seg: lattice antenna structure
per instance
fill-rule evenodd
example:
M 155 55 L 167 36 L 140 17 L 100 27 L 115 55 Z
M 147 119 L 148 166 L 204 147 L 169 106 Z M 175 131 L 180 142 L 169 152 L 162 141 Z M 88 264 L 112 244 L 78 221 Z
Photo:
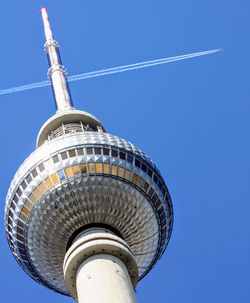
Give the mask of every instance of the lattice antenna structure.
M 11 183 L 7 194 L 5 208 L 5 224 L 7 239 L 12 253 L 19 264 L 29 276 L 39 283 L 59 293 L 70 296 L 80 303 L 136 303 L 134 289 L 138 283 L 154 266 L 164 252 L 170 238 L 173 224 L 173 211 L 171 198 L 166 184 L 158 169 L 149 157 L 133 144 L 107 132 L 101 122 L 91 114 L 73 108 L 67 83 L 66 74 L 60 58 L 58 43 L 54 40 L 48 20 L 47 9 L 41 8 L 46 38 L 45 47 L 50 67 L 49 72 L 57 108 L 56 113 L 46 121 L 39 131 L 35 150 L 18 169 Z
M 63 66 L 60 54 L 58 41 L 54 40 L 53 35 L 49 21 L 47 10 L 44 6 L 41 11 L 44 27 L 44 31 L 46 39 L 46 42 L 44 48 L 47 55 L 49 65 L 48 76 L 51 82 L 55 101 L 56 107 L 59 112 L 72 109 L 73 107 L 69 88 L 67 80 L 67 72 L 64 66 Z

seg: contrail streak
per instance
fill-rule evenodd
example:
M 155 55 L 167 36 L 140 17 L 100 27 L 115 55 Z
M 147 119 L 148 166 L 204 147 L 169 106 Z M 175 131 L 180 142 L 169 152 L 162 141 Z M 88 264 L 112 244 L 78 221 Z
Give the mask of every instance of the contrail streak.
M 82 80 L 90 78 L 98 77 L 112 74 L 124 72 L 148 67 L 153 66 L 164 64 L 177 61 L 189 59 L 196 57 L 207 55 L 221 51 L 221 49 L 214 49 L 212 50 L 204 51 L 200 52 L 177 56 L 158 59 L 156 60 L 147 61 L 126 65 L 105 69 L 73 75 L 68 77 L 68 81 L 70 82 Z M 30 84 L 0 90 L 0 95 L 10 94 L 12 93 L 24 91 L 47 86 L 51 85 L 50 80 L 44 80 L 46 81 L 37 82 Z

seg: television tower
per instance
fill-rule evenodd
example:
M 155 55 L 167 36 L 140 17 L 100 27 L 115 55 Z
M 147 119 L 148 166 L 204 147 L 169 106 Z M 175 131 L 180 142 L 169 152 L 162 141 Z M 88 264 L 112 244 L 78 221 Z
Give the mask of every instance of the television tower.
M 171 234 L 173 222 L 173 212 L 171 199 L 166 185 L 159 171 L 150 159 L 138 148 L 129 142 L 106 132 L 105 128 L 99 120 L 89 113 L 74 109 L 68 86 L 66 72 L 59 55 L 59 44 L 54 40 L 49 22 L 46 8 L 41 9 L 46 39 L 45 48 L 49 64 L 48 74 L 52 85 L 57 111 L 41 128 L 37 138 L 37 148 L 24 162 L 17 171 L 12 181 L 6 198 L 5 215 L 5 224 L 8 243 L 15 258 L 24 271 L 36 281 L 57 292 L 71 296 L 80 303 L 130 303 L 135 302 L 134 287 L 149 272 L 164 252 Z

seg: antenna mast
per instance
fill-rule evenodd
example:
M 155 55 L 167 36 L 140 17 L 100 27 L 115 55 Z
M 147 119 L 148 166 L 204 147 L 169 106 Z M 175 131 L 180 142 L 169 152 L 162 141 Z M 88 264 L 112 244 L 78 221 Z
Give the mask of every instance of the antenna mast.
M 67 74 L 66 70 L 62 64 L 59 50 L 59 46 L 58 41 L 54 40 L 52 32 L 49 21 L 48 16 L 47 8 L 43 7 L 41 11 L 44 27 L 45 36 L 46 38 L 45 49 L 47 56 L 49 64 L 48 76 L 51 82 L 56 106 L 58 112 L 62 112 L 68 110 L 73 109 L 73 103 L 72 103 L 69 89 L 67 81 Z

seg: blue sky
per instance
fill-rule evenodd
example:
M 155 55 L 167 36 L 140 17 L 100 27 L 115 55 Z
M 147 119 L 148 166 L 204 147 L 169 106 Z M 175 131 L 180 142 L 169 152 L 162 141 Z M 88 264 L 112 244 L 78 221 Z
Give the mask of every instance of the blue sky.
M 236 1 L 227 0 L 131 1 L 98 0 L 52 1 L 10 0 L 1 3 L 0 31 L 1 35 L 0 80 L 0 89 L 40 81 L 46 79 L 47 63 L 43 50 L 44 39 L 42 22 L 39 12 L 40 6 L 47 5 L 55 38 L 60 42 L 63 61 L 70 74 L 74 74 L 126 64 L 217 48 L 223 48 L 221 53 L 155 67 L 71 83 L 71 93 L 76 107 L 90 112 L 99 118 L 110 132 L 133 142 L 148 154 L 158 166 L 168 185 L 174 205 L 175 219 L 172 237 L 165 254 L 149 275 L 137 285 L 138 302 L 204 303 L 231 302 L 248 303 L 250 298 L 250 166 L 249 121 L 250 107 L 249 97 L 250 79 L 250 2 L 246 0 Z M 1 166 L 0 182 L 1 186 L 0 261 L 1 302 L 73 302 L 71 299 L 54 293 L 30 279 L 15 262 L 6 243 L 3 222 L 3 215 L 6 192 L 14 173 L 26 157 L 34 150 L 36 137 L 42 123 L 55 112 L 51 89 L 47 87 L 0 97 L 1 113 Z

